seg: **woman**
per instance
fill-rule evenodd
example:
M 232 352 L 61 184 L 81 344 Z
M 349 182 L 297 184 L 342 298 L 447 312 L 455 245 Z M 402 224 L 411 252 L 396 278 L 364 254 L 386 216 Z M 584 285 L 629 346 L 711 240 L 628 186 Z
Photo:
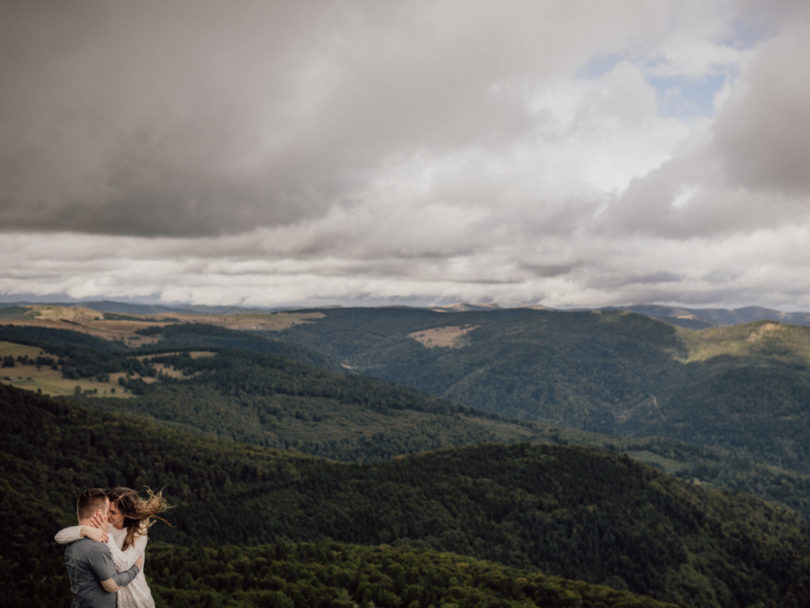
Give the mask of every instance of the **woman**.
M 86 536 L 101 542 L 107 542 L 117 571 L 123 571 L 132 566 L 145 551 L 148 540 L 148 528 L 155 523 L 152 518 L 159 520 L 170 525 L 160 514 L 169 508 L 160 491 L 156 494 L 147 488 L 148 498 L 143 500 L 134 489 L 118 487 L 107 492 L 110 502 L 108 522 L 94 521 L 98 528 L 92 528 L 85 526 L 75 526 L 63 529 L 56 534 L 55 541 L 65 544 Z M 117 608 L 154 608 L 155 604 L 142 569 L 131 583 L 117 592 Z

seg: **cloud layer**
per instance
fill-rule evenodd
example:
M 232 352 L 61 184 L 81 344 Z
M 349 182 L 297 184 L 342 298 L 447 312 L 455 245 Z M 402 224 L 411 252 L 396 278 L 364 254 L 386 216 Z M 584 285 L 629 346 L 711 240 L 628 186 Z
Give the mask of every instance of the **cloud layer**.
M 810 295 L 801 285 L 809 223 L 810 79 L 799 63 L 808 50 L 810 19 L 801 2 L 570 2 L 277 2 L 241 1 L 227 5 L 213 2 L 131 3 L 77 2 L 4 3 L 0 13 L 0 72 L 4 84 L 0 102 L 0 296 L 63 294 L 77 298 L 132 297 L 214 304 L 232 303 L 261 306 L 347 303 L 493 301 L 506 305 L 592 306 L 653 301 L 699 305 L 766 305 L 786 309 L 810 309 Z

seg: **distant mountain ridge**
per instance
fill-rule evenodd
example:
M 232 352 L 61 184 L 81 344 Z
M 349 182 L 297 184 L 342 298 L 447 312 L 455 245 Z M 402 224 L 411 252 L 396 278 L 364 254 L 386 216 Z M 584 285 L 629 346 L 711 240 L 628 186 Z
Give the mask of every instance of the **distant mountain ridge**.
M 631 312 L 666 321 L 678 326 L 693 329 L 732 325 L 762 320 L 769 320 L 798 325 L 810 325 L 810 312 L 784 312 L 766 307 L 752 306 L 731 309 L 725 308 L 703 308 L 649 304 L 624 305 L 576 309 L 556 309 L 543 306 L 515 306 L 516 309 L 569 311 L 616 310 Z M 60 301 L 48 302 L 18 301 L 0 302 L 0 309 L 7 308 L 49 305 L 72 307 L 82 307 L 102 312 L 139 315 L 172 314 L 207 315 L 222 315 L 314 310 L 337 310 L 345 308 L 340 306 L 323 308 L 302 307 L 290 308 L 269 306 L 265 307 L 248 307 L 233 305 L 214 306 L 210 305 L 148 304 L 124 302 L 112 300 L 92 301 Z M 495 304 L 475 304 L 460 302 L 451 305 L 370 307 L 383 309 L 400 308 L 450 313 L 501 311 L 509 309 Z
M 666 321 L 675 325 L 691 329 L 702 329 L 712 327 L 734 325 L 764 320 L 779 321 L 777 322 L 806 326 L 810 325 L 810 312 L 784 312 L 768 308 L 752 306 L 733 309 L 711 308 L 706 309 L 668 306 L 660 305 L 632 305 L 624 307 L 606 307 L 602 310 L 622 310 L 636 313 Z

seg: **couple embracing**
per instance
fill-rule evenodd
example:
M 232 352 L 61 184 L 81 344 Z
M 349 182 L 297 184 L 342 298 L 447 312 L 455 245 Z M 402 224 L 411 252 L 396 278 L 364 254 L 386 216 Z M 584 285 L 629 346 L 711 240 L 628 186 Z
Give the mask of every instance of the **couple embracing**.
M 55 537 L 56 542 L 68 545 L 65 552 L 65 560 L 73 596 L 72 608 L 154 608 L 155 604 L 143 573 L 147 533 L 153 518 L 166 522 L 160 515 L 168 506 L 160 491 L 156 494 L 148 490 L 148 499 L 142 499 L 134 489 L 117 488 L 107 491 L 93 487 L 81 493 L 77 501 L 77 516 L 79 525 L 60 530 Z

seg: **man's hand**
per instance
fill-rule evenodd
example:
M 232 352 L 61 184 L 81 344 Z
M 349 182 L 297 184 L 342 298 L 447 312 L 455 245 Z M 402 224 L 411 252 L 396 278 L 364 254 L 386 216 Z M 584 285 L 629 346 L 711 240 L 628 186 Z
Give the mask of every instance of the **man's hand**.
M 123 587 L 119 587 L 113 578 L 109 578 L 100 582 L 102 586 L 107 592 L 112 593 L 119 591 Z M 139 571 L 142 572 L 145 559 L 145 555 L 143 552 L 136 561 L 134 565 L 138 567 Z
M 117 592 L 120 588 L 114 580 L 113 578 L 109 578 L 100 582 L 105 591 L 109 593 L 113 593 Z

